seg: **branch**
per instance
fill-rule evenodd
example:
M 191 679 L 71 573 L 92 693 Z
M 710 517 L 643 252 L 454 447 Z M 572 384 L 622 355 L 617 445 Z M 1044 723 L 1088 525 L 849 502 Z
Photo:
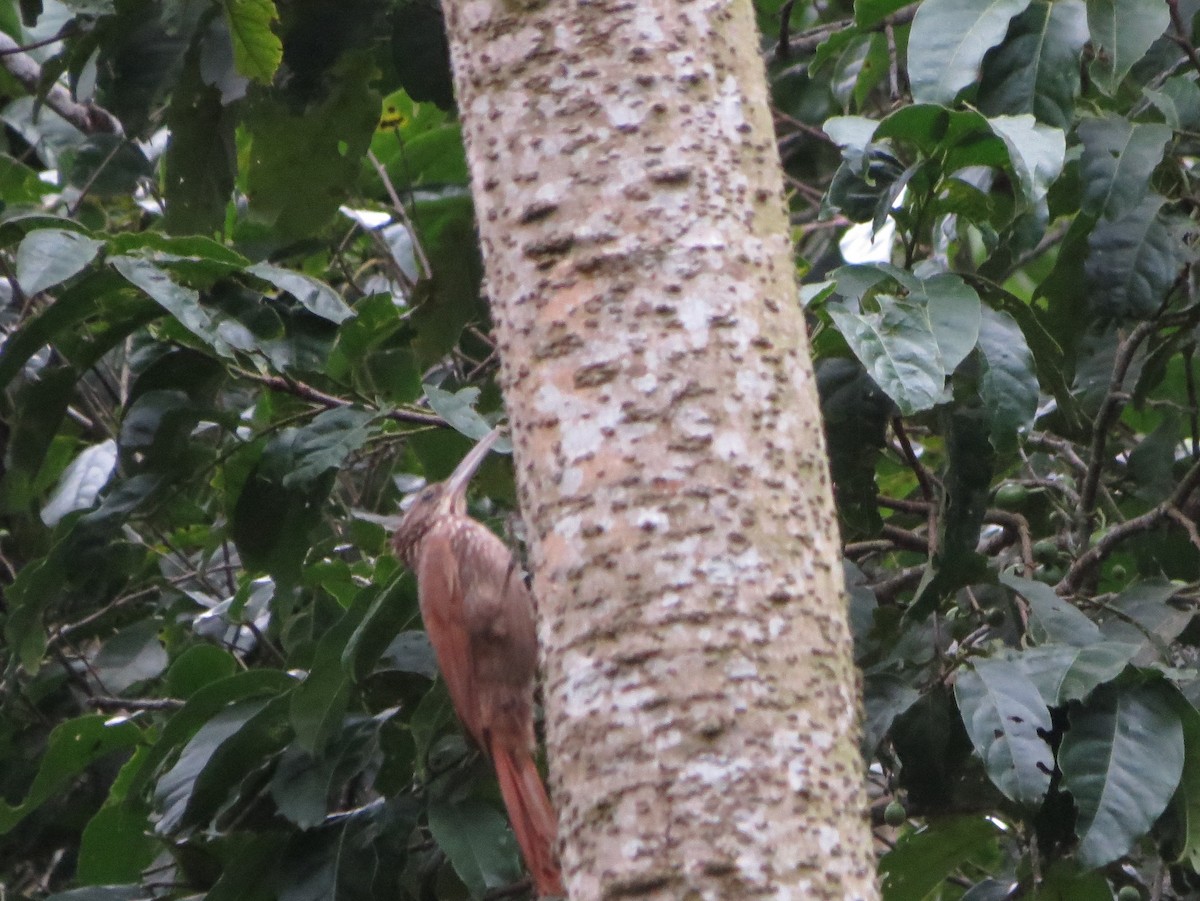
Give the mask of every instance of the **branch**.
M 130 699 L 107 696 L 93 696 L 86 699 L 87 705 L 96 709 L 106 711 L 119 710 L 142 711 L 173 711 L 184 707 L 184 701 L 170 698 L 158 699 Z
M 277 376 L 265 375 L 241 369 L 237 370 L 237 374 L 277 391 L 295 396 L 330 409 L 351 406 L 351 401 L 327 393 L 304 383 Z M 408 410 L 390 410 L 385 415 L 394 421 L 415 424 L 442 427 L 448 426 L 447 422 L 439 416 Z
M 119 121 L 113 114 L 94 104 L 83 104 L 74 99 L 64 86 L 54 83 L 45 93 L 44 102 L 52 110 L 86 134 L 103 133 L 122 134 L 123 130 Z M 0 65 L 18 80 L 32 96 L 40 96 L 42 72 L 37 62 L 25 52 L 24 48 L 6 34 L 0 33 Z
M 1181 511 L 1192 494 L 1200 485 L 1200 462 L 1196 462 L 1184 476 L 1172 496 L 1146 513 L 1113 527 L 1094 545 L 1074 561 L 1055 588 L 1060 595 L 1074 594 L 1084 577 L 1110 553 L 1122 541 L 1136 534 L 1148 531 L 1168 519 L 1176 520 L 1175 515 L 1183 516 Z
M 1084 547 L 1092 528 L 1097 491 L 1103 467 L 1107 433 L 1120 409 L 1124 380 L 1135 353 L 1144 339 L 1152 333 L 1157 326 L 1154 322 L 1144 321 L 1138 325 L 1118 347 L 1114 361 L 1112 377 L 1107 391 L 1093 424 L 1092 442 L 1088 466 L 1080 492 L 1080 501 L 1076 519 L 1076 535 L 1078 548 Z

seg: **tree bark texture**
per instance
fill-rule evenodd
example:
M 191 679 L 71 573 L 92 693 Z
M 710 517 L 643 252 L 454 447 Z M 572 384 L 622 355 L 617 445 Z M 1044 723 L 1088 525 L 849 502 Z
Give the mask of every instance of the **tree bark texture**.
M 857 738 L 857 689 L 844 601 L 838 537 L 803 315 L 798 302 L 781 178 L 750 0 L 444 0 L 510 420 L 541 620 L 548 741 L 570 898 L 865 899 L 877 897 Z

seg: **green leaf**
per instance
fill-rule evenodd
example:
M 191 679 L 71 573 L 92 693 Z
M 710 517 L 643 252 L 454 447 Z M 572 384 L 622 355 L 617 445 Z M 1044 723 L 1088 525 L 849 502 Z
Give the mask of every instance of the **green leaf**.
M 1047 195 L 1050 185 L 1062 171 L 1066 153 L 1065 136 L 1061 129 L 1037 123 L 1032 115 L 996 116 L 988 120 L 993 132 L 1002 139 L 1007 147 L 1013 170 L 1016 175 L 1026 201 L 1035 211 L 1042 222 L 1048 218 Z
M 278 14 L 273 0 L 223 0 L 223 5 L 234 50 L 234 60 L 239 73 L 264 84 L 270 84 L 283 57 L 282 41 L 273 33 L 271 25 L 278 20 Z
M 1119 219 L 1139 206 L 1146 197 L 1152 173 L 1162 160 L 1164 149 L 1171 138 L 1171 130 L 1166 126 L 1154 123 L 1133 123 L 1122 117 L 1087 118 L 1078 125 L 1078 134 L 1084 146 L 1081 162 L 1081 174 L 1084 190 L 1081 208 L 1084 213 L 1107 219 Z
M 60 723 L 51 732 L 36 775 L 23 800 L 15 806 L 0 801 L 0 835 L 7 834 L 26 816 L 58 793 L 67 782 L 81 773 L 95 761 L 115 751 L 129 748 L 140 742 L 141 730 L 128 720 L 113 720 L 101 715 L 88 715 Z
M 1080 86 L 1079 59 L 1088 37 L 1086 5 L 1080 0 L 1034 0 L 1026 10 L 1012 21 L 1005 42 L 985 59 L 980 80 L 979 107 L 987 116 L 1031 114 L 1040 122 L 1064 130 L 1070 127 Z
M 514 840 L 503 815 L 493 807 L 473 798 L 455 802 L 443 799 L 432 799 L 428 811 L 429 830 L 474 898 L 479 899 L 490 889 L 512 884 L 522 877 Z
M 416 623 L 419 617 L 414 578 L 407 573 L 377 594 L 364 614 L 361 621 L 347 640 L 341 655 L 342 664 L 356 682 L 360 682 L 370 674 L 380 657 L 400 632 Z
M 981 319 L 981 304 L 978 293 L 955 274 L 937 274 L 910 288 L 909 300 L 923 299 L 928 310 L 930 324 L 937 341 L 945 373 L 953 372 L 975 346 L 980 333 Z
M 266 263 L 259 263 L 247 268 L 247 272 L 270 283 L 280 290 L 290 294 L 312 313 L 335 324 L 339 324 L 355 315 L 335 291 L 322 281 L 292 270 L 285 269 Z
M 1189 865 L 1195 872 L 1200 872 L 1200 712 L 1190 705 L 1180 701 L 1175 705 L 1180 714 L 1185 746 L 1185 759 L 1184 770 L 1172 805 L 1181 824 L 1182 842 L 1177 862 Z
M 1044 583 L 1019 577 L 1011 573 L 1001 573 L 1000 582 L 1022 596 L 1029 605 L 1031 631 L 1037 640 L 1054 642 L 1083 647 L 1097 643 L 1103 638 L 1100 628 L 1085 615 L 1063 598 L 1056 594 L 1052 587 Z
M 1087 0 L 1089 33 L 1096 55 L 1090 70 L 1092 80 L 1105 94 L 1113 95 L 1128 72 L 1146 53 L 1154 42 L 1165 32 L 1169 25 L 1169 12 L 1166 4 L 1153 0 Z
M 207 822 L 236 790 L 258 764 L 282 749 L 291 735 L 286 722 L 289 697 L 280 696 L 270 700 L 250 699 L 236 702 L 218 712 L 200 728 L 182 750 L 176 764 L 160 778 L 155 791 L 156 806 L 163 812 L 154 829 L 158 834 L 167 835 Z
M 449 51 L 441 7 L 435 3 L 410 2 L 396 5 L 393 12 L 392 59 L 401 84 L 412 99 L 419 102 L 429 100 L 444 109 L 451 107 L 454 101 Z
M 296 110 L 284 97 L 265 93 L 254 102 L 246 115 L 245 126 L 252 138 L 245 180 L 251 221 L 269 226 L 284 239 L 308 236 L 325 225 L 351 190 L 380 114 L 379 98 L 370 85 L 376 76 L 373 63 L 364 53 L 345 54 L 331 73 L 333 87 L 321 102 Z
M 56 190 L 52 186 L 41 180 L 35 170 L 6 154 L 0 154 L 0 200 L 10 205 L 38 204 L 43 196 Z
M 474 408 L 478 401 L 480 389 L 473 387 L 467 387 L 453 393 L 443 390 L 433 384 L 424 384 L 423 388 L 431 408 L 452 427 L 462 434 L 476 442 L 493 431 L 494 425 L 485 420 Z M 492 446 L 495 451 L 501 453 L 511 453 L 511 442 L 503 437 Z
M 236 118 L 222 101 L 222 91 L 217 87 L 203 82 L 199 54 L 189 57 L 166 114 L 171 138 L 166 152 L 163 180 L 165 207 L 164 227 L 172 234 L 210 234 L 221 229 L 234 185 L 237 166 L 235 139 Z
M 1099 686 L 1115 679 L 1132 659 L 1138 646 L 1120 642 L 1102 641 L 1083 647 L 1054 644 L 1028 648 L 1012 654 L 1012 662 L 1021 669 L 1037 688 L 1047 706 L 1053 707 L 1065 705 L 1070 701 L 1083 700 Z
M 903 0 L 854 0 L 854 11 L 855 23 L 859 26 L 864 28 L 872 26 L 907 5 Z
M 133 623 L 105 642 L 91 663 L 95 676 L 109 695 L 121 695 L 132 686 L 158 677 L 167 667 L 168 659 L 159 637 L 160 623 L 151 617 Z
M 110 438 L 103 442 L 84 449 L 64 470 L 54 491 L 43 507 L 41 513 L 42 521 L 49 526 L 55 525 L 70 512 L 91 507 L 111 477 L 117 462 L 117 443 Z
M 1134 582 L 1108 603 L 1101 617 L 1101 627 L 1105 636 L 1110 639 L 1135 645 L 1137 649 L 1133 659 L 1136 664 L 1145 666 L 1175 658 L 1170 645 L 1192 621 L 1193 612 L 1185 603 L 1178 606 L 1170 602 L 1181 590 L 1180 584 L 1160 579 L 1148 579 Z
M 979 348 L 983 357 L 984 369 L 980 384 L 980 392 L 990 419 L 990 442 L 997 451 L 1010 452 L 1016 449 L 1018 435 L 1033 427 L 1039 399 L 1039 387 L 1033 357 L 1017 322 L 1008 314 L 984 308 L 979 336 Z
M 17 280 L 24 294 L 31 296 L 66 281 L 86 269 L 99 253 L 104 243 L 76 232 L 58 229 L 38 229 L 27 234 L 18 248 L 16 258 Z
M 104 805 L 89 821 L 83 832 L 76 869 L 76 882 L 96 886 L 138 881 L 142 871 L 152 863 L 161 846 L 149 833 L 151 829 L 147 810 L 117 805 Z
M 1182 233 L 1163 211 L 1164 197 L 1150 193 L 1140 203 L 1119 219 L 1101 221 L 1093 230 L 1088 240 L 1088 256 L 1084 266 L 1091 309 L 1097 317 L 1117 319 L 1146 319 L 1157 313 L 1189 257 Z
M 879 863 L 884 901 L 921 901 L 968 859 L 985 853 L 993 846 L 1000 832 L 996 825 L 984 818 L 972 817 L 944 818 L 901 838 L 892 850 L 883 855 Z
M 1178 787 L 1184 764 L 1184 737 L 1179 715 L 1173 710 L 1162 685 L 1145 685 L 1097 691 L 1083 707 L 1070 713 L 1070 727 L 1060 746 L 1059 761 L 1063 776 L 1062 787 L 1071 793 L 1079 813 L 1075 830 L 1081 840 L 1077 854 L 1084 866 L 1100 867 L 1126 854 L 1137 839 L 1148 833 Z
M 319 637 L 307 677 L 292 693 L 290 708 L 290 721 L 295 732 L 297 745 L 314 756 L 320 756 L 340 725 L 348 702 L 350 681 L 349 674 L 343 664 L 343 653 L 371 607 L 372 595 L 365 591 L 360 593 L 350 608 L 346 610 L 336 624 Z
M 876 299 L 881 310 L 877 313 L 856 312 L 844 303 L 826 303 L 826 309 L 853 352 L 875 382 L 896 404 L 903 416 L 932 408 L 941 399 L 946 375 L 936 335 L 926 305 L 880 294 Z
M 1143 89 L 1143 93 L 1162 113 L 1167 124 L 1174 130 L 1184 130 L 1195 131 L 1200 125 L 1200 88 L 1197 84 L 1194 75 L 1179 75 L 1166 80 L 1161 90 Z
M 882 524 L 877 501 L 879 491 L 876 478 L 876 466 L 882 450 L 886 445 L 887 422 L 894 413 L 893 405 L 855 359 L 827 358 L 816 362 L 817 385 L 821 401 L 822 418 L 825 423 L 832 476 L 837 489 L 835 496 L 843 526 L 849 535 L 877 535 Z
M 217 325 L 208 312 L 201 306 L 199 292 L 175 283 L 165 271 L 147 260 L 129 256 L 115 256 L 110 261 L 120 274 L 168 311 L 186 329 L 200 338 L 220 355 L 229 357 L 233 356 L 232 350 L 218 332 Z
M 187 649 L 172 662 L 166 673 L 165 691 L 172 697 L 187 700 L 207 685 L 232 676 L 238 671 L 238 659 L 227 651 L 212 645 L 196 645 Z
M 871 758 L 891 727 L 894 720 L 911 707 L 920 697 L 920 693 L 895 675 L 884 673 L 873 673 L 865 676 L 863 688 L 864 704 L 864 730 L 862 747 L 865 757 Z
M 286 489 L 309 485 L 332 470 L 339 469 L 348 455 L 360 449 L 375 431 L 370 427 L 376 414 L 349 407 L 342 407 L 322 412 L 307 425 L 290 433 L 292 461 L 291 469 L 283 475 L 282 484 Z
M 1035 686 L 1015 664 L 1003 660 L 975 659 L 973 669 L 958 673 L 955 685 L 955 694 L 966 729 L 993 783 L 1010 800 L 1031 807 L 1040 804 L 1048 789 L 1053 768 L 1053 753 L 1042 735 L 1049 735 L 1053 728 L 1049 710 Z
M 985 54 L 1004 39 L 1011 19 L 1021 13 L 1029 4 L 1029 0 L 926 0 L 920 6 L 913 21 L 908 46 L 909 79 L 914 100 L 920 103 L 950 104 L 961 90 L 976 80 Z

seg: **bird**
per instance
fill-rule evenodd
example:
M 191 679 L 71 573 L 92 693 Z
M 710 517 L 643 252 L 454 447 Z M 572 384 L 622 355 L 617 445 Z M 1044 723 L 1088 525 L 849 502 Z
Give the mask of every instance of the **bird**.
M 557 818 L 534 760 L 533 691 L 537 665 L 537 642 L 534 601 L 512 552 L 496 535 L 466 513 L 466 491 L 470 480 L 502 432 L 495 428 L 468 453 L 448 479 L 421 489 L 391 538 L 394 551 L 417 576 L 420 613 L 454 708 L 467 733 L 493 763 L 512 828 L 539 897 L 565 895 L 562 877 L 555 850 Z

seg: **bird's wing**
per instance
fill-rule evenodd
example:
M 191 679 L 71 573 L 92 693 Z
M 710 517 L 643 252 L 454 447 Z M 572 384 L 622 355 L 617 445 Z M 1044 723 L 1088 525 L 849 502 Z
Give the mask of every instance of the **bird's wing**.
M 479 723 L 479 696 L 471 650 L 470 634 L 465 614 L 463 583 L 453 544 L 453 523 L 434 525 L 426 534 L 421 545 L 418 573 L 419 603 L 427 634 L 435 652 L 441 674 L 446 683 L 455 710 L 463 724 L 478 744 L 486 747 Z
M 463 587 L 464 611 L 476 679 L 481 731 L 488 734 L 489 743 L 499 741 L 509 747 L 532 747 L 532 699 L 537 660 L 537 636 L 532 598 L 524 583 L 520 569 L 508 548 L 482 524 L 463 518 L 452 539 Z

